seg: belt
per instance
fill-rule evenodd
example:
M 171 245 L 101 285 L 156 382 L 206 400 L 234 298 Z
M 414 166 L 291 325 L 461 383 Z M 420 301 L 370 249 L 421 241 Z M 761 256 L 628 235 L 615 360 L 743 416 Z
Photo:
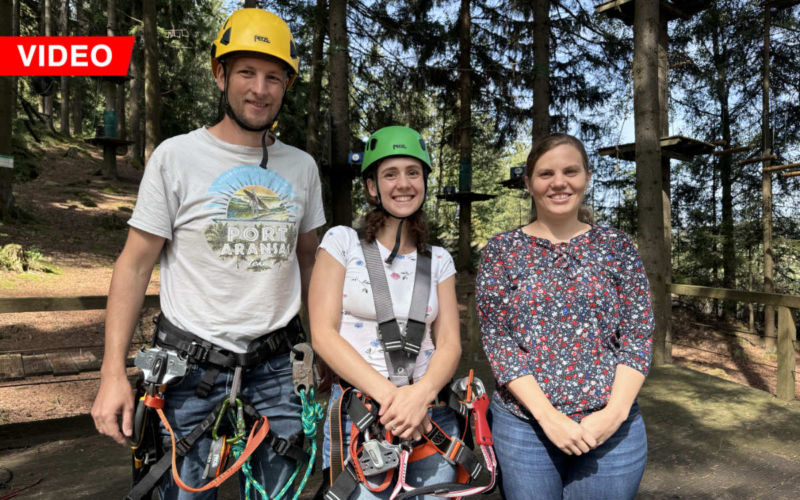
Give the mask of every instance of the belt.
M 299 316 L 295 316 L 286 326 L 256 339 L 249 345 L 247 351 L 243 353 L 230 352 L 190 332 L 180 329 L 161 314 L 155 320 L 157 326 L 156 344 L 172 348 L 187 356 L 190 361 L 195 364 L 208 363 L 224 368 L 247 367 L 260 365 L 272 358 L 289 352 L 295 340 L 303 334 L 303 328 Z

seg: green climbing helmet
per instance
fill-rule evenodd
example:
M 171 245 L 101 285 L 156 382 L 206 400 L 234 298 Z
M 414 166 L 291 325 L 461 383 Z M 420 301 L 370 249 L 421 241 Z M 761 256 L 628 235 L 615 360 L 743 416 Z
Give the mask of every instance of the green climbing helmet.
M 372 167 L 377 167 L 382 160 L 391 157 L 406 156 L 415 158 L 421 161 L 426 168 L 425 175 L 429 174 L 432 169 L 430 158 L 424 139 L 418 132 L 410 128 L 402 126 L 390 126 L 380 129 L 372 134 L 366 145 L 361 170 L 362 178 Z

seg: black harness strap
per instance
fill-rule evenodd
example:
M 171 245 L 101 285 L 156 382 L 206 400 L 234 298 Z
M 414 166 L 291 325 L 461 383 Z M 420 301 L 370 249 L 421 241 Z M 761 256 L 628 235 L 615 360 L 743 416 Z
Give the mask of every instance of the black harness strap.
M 324 500 L 348 500 L 359 484 L 356 471 L 352 463 L 348 461 L 343 470 L 347 473 L 342 473 L 331 486 L 324 496 Z

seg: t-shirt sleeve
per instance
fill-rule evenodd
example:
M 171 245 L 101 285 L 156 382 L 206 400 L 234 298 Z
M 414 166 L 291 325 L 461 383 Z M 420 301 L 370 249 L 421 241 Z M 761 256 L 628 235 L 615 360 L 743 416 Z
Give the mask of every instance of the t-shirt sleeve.
M 172 236 L 178 202 L 167 173 L 161 164 L 160 157 L 157 150 L 147 164 L 140 186 L 133 214 L 128 222 L 131 226 L 151 234 L 172 240 Z
M 438 271 L 436 283 L 441 283 L 456 273 L 455 265 L 451 256 L 445 249 L 437 247 L 433 253 L 433 258 L 438 261 Z
M 349 251 L 354 242 L 355 235 L 352 229 L 345 226 L 337 226 L 328 230 L 318 248 L 323 249 L 339 262 L 342 266 L 347 267 L 347 264 Z
M 312 162 L 309 178 L 307 206 L 299 229 L 302 234 L 313 230 L 325 224 L 326 222 L 322 200 L 321 183 L 317 166 Z

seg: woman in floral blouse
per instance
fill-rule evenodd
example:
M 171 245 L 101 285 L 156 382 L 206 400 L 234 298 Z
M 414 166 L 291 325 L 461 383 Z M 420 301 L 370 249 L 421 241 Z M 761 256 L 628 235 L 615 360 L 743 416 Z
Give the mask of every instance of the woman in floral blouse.
M 581 141 L 567 134 L 550 134 L 536 142 L 527 160 L 525 183 L 536 204 L 532 223 L 492 238 L 484 249 L 476 290 L 483 346 L 499 385 L 491 407 L 492 430 L 501 473 L 503 497 L 510 499 L 633 499 L 644 471 L 647 451 L 646 436 L 636 397 L 650 367 L 653 323 L 648 279 L 635 247 L 624 231 L 591 225 L 591 212 L 580 204 L 591 177 L 587 155 Z

